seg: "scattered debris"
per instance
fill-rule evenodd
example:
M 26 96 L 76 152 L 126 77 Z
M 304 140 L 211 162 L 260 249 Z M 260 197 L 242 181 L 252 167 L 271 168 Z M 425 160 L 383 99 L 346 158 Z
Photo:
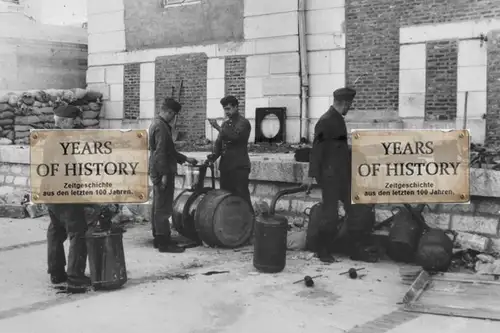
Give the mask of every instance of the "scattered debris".
M 193 262 L 183 265 L 183 268 L 186 269 L 190 269 L 199 268 L 203 267 L 203 263 L 202 265 L 198 260 L 194 260 Z
M 209 276 L 219 274 L 225 274 L 230 272 L 228 271 L 209 271 L 205 273 L 202 273 L 202 275 Z
M 322 275 L 318 275 L 311 277 L 309 276 L 305 276 L 303 279 L 295 281 L 295 282 L 292 283 L 295 284 L 302 282 L 306 280 L 306 278 L 312 278 L 310 279 L 322 277 Z
M 350 270 L 340 273 L 339 274 L 339 275 L 343 275 L 347 274 L 351 275 L 353 271 L 357 274 L 357 272 L 366 269 L 364 268 L 357 268 L 359 269 L 352 268 L 348 269 Z
M 164 275 L 163 275 L 158 279 L 161 280 L 171 280 L 178 279 L 185 280 L 189 279 L 192 275 L 193 274 L 183 273 L 168 273 Z

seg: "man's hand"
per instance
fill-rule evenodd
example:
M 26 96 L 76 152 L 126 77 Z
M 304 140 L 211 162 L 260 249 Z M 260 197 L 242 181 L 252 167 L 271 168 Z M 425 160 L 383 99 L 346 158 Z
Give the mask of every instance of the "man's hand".
M 164 189 L 166 189 L 167 185 L 167 176 L 165 175 L 163 176 L 162 177 L 161 184 L 161 188 Z
M 196 165 L 198 162 L 196 159 L 189 157 L 186 159 L 186 162 L 190 163 L 188 164 Z
M 220 127 L 216 119 L 208 119 L 208 121 L 212 127 L 215 127 L 213 128 L 218 129 Z
M 208 161 L 213 162 L 215 162 L 216 159 L 215 156 L 216 158 L 215 154 L 208 154 L 210 155 L 206 155 L 208 156 L 206 157 Z
M 307 188 L 307 192 L 308 194 L 311 190 L 314 180 L 314 178 L 312 177 L 308 177 L 303 183 L 302 185 Z

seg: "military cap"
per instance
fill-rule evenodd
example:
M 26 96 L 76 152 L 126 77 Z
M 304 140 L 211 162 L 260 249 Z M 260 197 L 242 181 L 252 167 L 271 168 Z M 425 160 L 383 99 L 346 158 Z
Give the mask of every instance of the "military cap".
M 341 88 L 334 91 L 333 96 L 334 94 L 334 99 L 340 101 L 352 101 L 356 95 L 356 90 L 353 89 L 348 87 L 343 87 L 345 88 Z
M 54 115 L 59 117 L 66 118 L 70 118 L 74 119 L 78 117 L 80 113 L 80 111 L 77 107 L 70 105 L 62 105 L 54 109 Z
M 164 100 L 163 107 L 176 113 L 178 113 L 180 112 L 182 107 L 181 104 L 172 98 L 167 98 Z
M 224 107 L 228 105 L 237 106 L 239 105 L 239 101 L 238 100 L 235 96 L 229 95 L 225 97 L 224 97 L 220 100 L 220 104 Z

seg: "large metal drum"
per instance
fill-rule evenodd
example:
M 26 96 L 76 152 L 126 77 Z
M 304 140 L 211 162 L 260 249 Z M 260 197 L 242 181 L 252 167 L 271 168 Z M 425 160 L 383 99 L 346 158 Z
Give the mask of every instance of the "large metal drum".
M 208 192 L 215 189 L 214 169 L 213 164 L 208 164 L 206 163 L 201 165 L 188 167 L 186 171 L 186 179 L 192 179 L 188 182 L 192 182 L 191 189 L 188 189 L 181 192 L 174 201 L 173 206 L 172 221 L 174 229 L 181 235 L 198 243 L 201 243 L 195 224 L 195 218 L 196 212 L 200 203 Z M 207 169 L 210 168 L 212 177 L 212 188 L 207 187 L 203 187 Z M 192 176 L 196 170 L 196 177 Z
M 205 194 L 197 206 L 195 214 L 195 225 L 199 238 L 208 245 L 213 247 L 234 248 L 244 245 L 248 242 L 253 232 L 255 219 L 252 208 L 249 203 L 242 198 L 232 194 L 229 191 L 219 190 L 212 190 Z
M 185 190 L 181 192 L 174 202 L 173 207 L 172 222 L 175 229 L 179 234 L 191 240 L 198 242 L 200 241 L 195 225 L 195 215 L 198 208 L 199 204 L 208 192 L 214 189 L 211 188 L 204 188 L 199 191 Z

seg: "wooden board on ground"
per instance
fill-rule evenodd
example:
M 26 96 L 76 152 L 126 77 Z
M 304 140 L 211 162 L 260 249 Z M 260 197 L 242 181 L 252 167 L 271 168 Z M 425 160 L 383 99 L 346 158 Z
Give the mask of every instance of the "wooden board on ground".
M 500 282 L 495 280 L 494 276 L 479 276 L 467 274 L 461 274 L 445 273 L 432 276 L 424 270 L 417 278 L 408 291 L 403 300 L 405 311 L 430 314 L 483 319 L 500 321 Z

